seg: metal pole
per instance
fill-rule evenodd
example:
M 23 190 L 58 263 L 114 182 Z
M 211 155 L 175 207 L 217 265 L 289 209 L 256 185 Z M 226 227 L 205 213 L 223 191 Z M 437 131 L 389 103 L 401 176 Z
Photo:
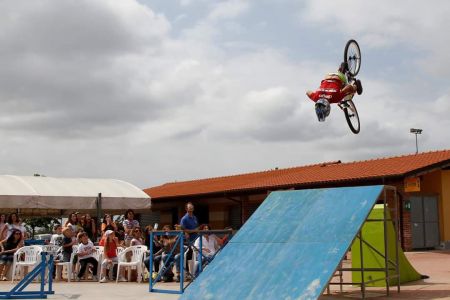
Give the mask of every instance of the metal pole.
M 395 238 L 396 242 L 395 246 L 396 256 L 396 265 L 397 285 L 397 292 L 400 293 L 400 279 L 399 256 L 399 249 L 400 237 L 399 232 L 400 228 L 399 219 L 399 207 L 398 202 L 399 200 L 396 189 L 394 189 L 394 197 L 396 205 L 395 210 L 395 219 L 396 225 L 394 229 L 395 231 Z
M 416 154 L 418 154 L 418 136 L 417 138 L 418 134 L 416 133 L 415 132 L 416 144 Z
M 359 238 L 360 244 L 359 242 L 360 248 L 361 266 L 361 285 L 362 299 L 365 299 L 365 286 L 364 269 L 364 265 L 363 252 L 362 233 L 362 228 L 359 232 Z
M 202 263 L 203 259 L 202 248 L 203 243 L 202 242 L 203 233 L 199 233 L 199 251 L 198 249 L 199 253 L 199 275 L 202 271 Z
M 150 239 L 149 252 L 150 250 L 149 256 L 150 254 L 149 263 L 149 274 L 150 272 L 149 281 L 150 285 L 149 287 L 149 291 L 152 292 L 153 288 L 153 242 L 154 236 L 153 231 L 150 231 Z
M 180 261 L 179 259 L 180 267 L 180 272 L 179 276 L 180 284 L 180 290 L 181 294 L 183 292 L 184 276 L 184 232 L 179 232 L 178 235 L 179 235 L 180 249 Z
M 96 213 L 97 219 L 96 223 L 97 235 L 95 238 L 97 240 L 99 230 L 101 227 L 101 223 L 100 218 L 101 220 L 101 216 L 102 204 L 101 206 L 102 198 L 102 193 L 98 193 L 98 196 L 96 200 Z M 97 241 L 92 241 L 95 242 Z
M 384 208 L 383 213 L 384 211 L 383 218 L 383 222 L 384 238 L 384 242 L 385 262 L 385 276 L 386 284 L 387 296 L 389 296 L 389 283 L 390 285 L 389 278 L 389 268 L 388 264 L 389 264 L 388 251 L 388 247 L 387 226 L 387 219 L 388 208 L 386 198 L 387 198 L 386 189 L 385 187 L 384 189 Z

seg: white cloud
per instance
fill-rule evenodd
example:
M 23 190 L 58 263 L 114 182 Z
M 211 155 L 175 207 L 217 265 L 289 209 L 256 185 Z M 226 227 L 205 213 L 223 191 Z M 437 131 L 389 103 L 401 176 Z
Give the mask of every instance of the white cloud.
M 211 21 L 216 21 L 224 19 L 231 19 L 241 15 L 246 12 L 249 8 L 250 4 L 247 0 L 229 0 L 225 1 L 219 2 L 213 6 L 213 8 L 209 14 L 207 19 Z
M 328 61 L 307 44 L 312 25 L 332 31 L 329 35 L 354 33 L 365 51 L 398 51 L 397 45 L 410 49 L 420 46 L 426 55 L 404 58 L 418 61 L 434 54 L 427 67 L 429 72 L 446 72 L 447 59 L 438 64 L 436 59 L 445 59 L 449 45 L 446 36 L 440 41 L 426 34 L 440 26 L 442 13 L 437 14 L 436 22 L 425 12 L 423 29 L 412 21 L 420 9 L 413 6 L 410 17 L 394 7 L 386 12 L 374 4 L 344 3 L 345 13 L 341 4 L 317 1 L 307 3 L 299 28 L 293 27 L 279 34 L 279 38 L 309 46 L 297 52 L 275 42 L 251 40 L 253 30 L 273 31 L 271 20 L 290 16 L 282 4 L 263 3 L 275 7 L 259 19 L 254 15 L 258 8 L 246 1 L 178 1 L 181 11 L 173 13 L 173 21 L 160 10 L 129 0 L 77 1 L 40 1 L 24 4 L 19 1 L 3 1 L 0 5 L 0 48 L 0 132 L 4 145 L 0 157 L 5 172 L 16 174 L 32 174 L 36 172 L 56 176 L 118 177 L 145 187 L 169 181 L 224 175 L 340 159 L 345 161 L 414 151 L 414 137 L 409 134 L 409 128 L 423 126 L 424 132 L 421 141 L 424 149 L 448 147 L 448 90 L 427 92 L 433 84 L 424 72 L 417 72 L 412 82 L 402 82 L 395 78 L 376 79 L 367 69 L 363 69 L 364 94 L 355 98 L 361 121 L 361 134 L 350 134 L 342 112 L 334 105 L 329 119 L 324 123 L 317 122 L 312 103 L 305 95 L 305 90 L 317 88 L 323 74 L 336 67 L 337 63 Z M 175 19 L 199 3 L 207 7 L 178 34 L 172 30 Z M 407 31 L 417 29 L 417 38 Z M 224 32 L 237 34 L 223 38 Z M 241 37 L 243 28 L 250 34 Z M 383 28 L 385 21 L 393 26 Z M 390 67 L 397 68 L 395 60 Z
M 315 23 L 327 30 L 346 34 L 350 38 L 355 38 L 367 47 L 381 48 L 386 47 L 391 47 L 391 51 L 395 53 L 395 47 L 407 47 L 418 52 L 425 51 L 424 55 L 415 61 L 425 70 L 435 75 L 449 75 L 450 63 L 450 52 L 445 50 L 450 43 L 450 35 L 444 33 L 450 12 L 450 5 L 447 1 L 441 0 L 430 2 L 419 1 L 413 2 L 405 0 L 396 1 L 395 5 L 386 0 L 373 2 L 350 0 L 331 2 L 324 0 L 307 0 L 305 8 L 301 11 L 301 15 L 304 20 Z

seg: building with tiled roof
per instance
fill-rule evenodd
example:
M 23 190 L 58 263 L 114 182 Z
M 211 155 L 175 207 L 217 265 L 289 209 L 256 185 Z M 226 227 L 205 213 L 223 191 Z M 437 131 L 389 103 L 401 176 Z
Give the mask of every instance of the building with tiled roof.
M 300 189 L 386 184 L 396 186 L 398 193 L 402 241 L 405 249 L 436 247 L 450 240 L 450 149 L 431 152 L 351 162 L 335 161 L 297 167 L 221 177 L 169 183 L 143 190 L 152 197 L 153 209 L 159 212 L 160 223 L 176 223 L 182 215 L 185 202 L 190 201 L 196 205 L 196 212 L 201 222 L 209 223 L 216 228 L 230 226 L 239 228 L 271 191 L 287 189 Z

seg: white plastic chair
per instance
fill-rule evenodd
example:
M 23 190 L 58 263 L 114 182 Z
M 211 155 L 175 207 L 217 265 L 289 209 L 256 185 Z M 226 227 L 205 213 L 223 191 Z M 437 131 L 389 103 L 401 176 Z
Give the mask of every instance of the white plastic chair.
M 15 252 L 13 260 L 12 277 L 12 282 L 14 282 L 16 276 L 16 272 L 23 269 L 23 267 L 33 267 L 38 264 L 42 260 L 40 255 L 42 251 L 42 247 L 37 245 L 31 246 L 25 246 L 20 248 Z
M 103 260 L 103 251 L 102 253 L 102 257 L 100 261 L 99 262 L 100 265 L 99 270 L 99 280 L 101 280 L 101 274 L 103 274 L 103 268 L 102 264 Z M 113 269 L 115 264 L 116 266 L 117 262 L 112 262 L 111 267 L 110 265 L 109 278 L 111 280 L 113 280 Z M 117 246 L 116 251 L 117 256 L 126 248 L 122 247 L 118 247 Z M 102 247 L 104 250 L 103 246 L 96 246 L 98 247 Z
M 144 269 L 143 262 L 143 258 L 144 254 L 147 250 L 147 246 L 140 245 L 138 246 L 131 246 L 122 251 L 118 256 L 118 267 L 117 272 L 120 273 L 120 268 L 122 267 L 129 268 L 128 277 L 129 282 L 131 278 L 131 267 L 136 267 L 137 271 L 137 279 L 140 283 L 142 279 L 143 267 Z M 127 253 L 133 253 L 129 262 L 127 259 Z M 116 277 L 116 283 L 118 282 L 119 276 Z
M 97 271 L 98 269 L 97 274 L 92 274 L 98 276 L 102 273 L 100 273 L 101 270 L 100 266 L 103 260 L 104 247 L 102 246 L 95 246 L 94 249 L 95 249 L 93 253 L 93 257 L 97 260 L 99 268 L 98 266 Z
M 50 244 L 48 245 L 42 245 L 41 247 L 43 252 L 47 252 L 54 255 L 54 260 L 56 256 L 57 255 L 59 254 L 61 250 L 61 246 L 54 245 L 50 245 Z
M 59 262 L 55 264 L 56 268 L 56 278 L 59 280 L 63 279 L 62 278 L 62 269 L 65 267 L 67 271 L 67 279 L 70 283 L 73 276 L 73 264 L 74 258 L 78 250 L 78 245 L 73 245 L 72 248 L 72 253 L 69 262 Z

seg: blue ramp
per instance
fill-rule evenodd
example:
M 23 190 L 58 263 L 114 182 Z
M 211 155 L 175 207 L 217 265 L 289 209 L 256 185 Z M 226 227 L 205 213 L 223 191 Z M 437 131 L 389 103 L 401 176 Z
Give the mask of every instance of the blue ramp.
M 356 187 L 277 192 L 272 192 L 251 217 L 214 260 L 185 291 L 180 299 L 198 300 L 203 299 L 265 299 L 315 299 L 320 296 L 344 255 L 375 204 L 384 186 L 367 186 Z

